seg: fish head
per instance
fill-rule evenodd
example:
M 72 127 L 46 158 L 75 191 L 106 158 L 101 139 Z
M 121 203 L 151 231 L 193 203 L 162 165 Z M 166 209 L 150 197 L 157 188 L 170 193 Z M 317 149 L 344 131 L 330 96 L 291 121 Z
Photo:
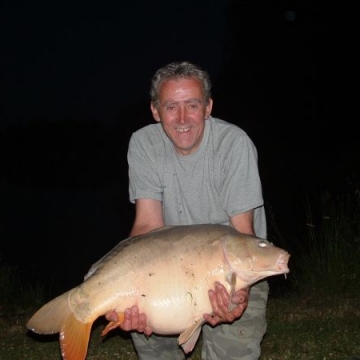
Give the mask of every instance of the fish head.
M 289 269 L 288 265 L 290 254 L 285 250 L 276 246 L 267 240 L 250 235 L 238 233 L 239 235 L 232 237 L 227 237 L 223 246 L 225 259 L 229 266 L 231 271 L 235 272 L 238 278 L 244 281 L 248 286 L 264 278 L 275 275 L 285 274 L 289 273 Z

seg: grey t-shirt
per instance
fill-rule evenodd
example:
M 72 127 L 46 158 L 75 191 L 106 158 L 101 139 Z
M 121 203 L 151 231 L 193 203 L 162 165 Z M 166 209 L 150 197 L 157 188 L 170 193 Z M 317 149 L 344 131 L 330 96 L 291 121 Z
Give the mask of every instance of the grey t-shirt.
M 173 145 L 163 130 L 160 123 L 148 125 L 133 133 L 130 140 L 128 152 L 130 202 L 143 198 L 162 200 L 164 221 L 166 226 L 208 223 L 229 224 L 230 217 L 255 208 L 254 223 L 255 234 L 260 237 L 266 238 L 266 221 L 263 203 L 262 190 L 258 169 L 257 151 L 253 143 L 247 134 L 237 126 L 213 117 L 206 119 L 204 136 L 200 145 L 196 152 L 186 156 L 176 153 Z

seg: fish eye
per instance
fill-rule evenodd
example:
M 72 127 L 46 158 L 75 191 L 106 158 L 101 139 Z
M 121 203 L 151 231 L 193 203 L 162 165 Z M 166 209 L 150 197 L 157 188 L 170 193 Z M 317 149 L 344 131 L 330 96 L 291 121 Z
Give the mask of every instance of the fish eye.
M 266 241 L 262 240 L 260 242 L 259 240 L 258 246 L 264 248 L 268 246 L 268 243 Z

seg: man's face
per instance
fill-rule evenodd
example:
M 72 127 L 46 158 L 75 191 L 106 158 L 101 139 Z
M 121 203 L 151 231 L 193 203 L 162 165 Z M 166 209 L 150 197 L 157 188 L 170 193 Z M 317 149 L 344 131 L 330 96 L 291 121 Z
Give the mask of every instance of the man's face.
M 161 122 L 163 128 L 169 139 L 173 142 L 176 152 L 183 155 L 188 155 L 196 151 L 200 144 L 203 137 L 205 126 L 205 120 L 210 116 L 212 108 L 212 99 L 206 104 L 202 87 L 200 82 L 196 79 L 191 78 L 171 80 L 163 83 L 160 90 L 158 108 L 152 102 L 151 109 L 155 121 Z

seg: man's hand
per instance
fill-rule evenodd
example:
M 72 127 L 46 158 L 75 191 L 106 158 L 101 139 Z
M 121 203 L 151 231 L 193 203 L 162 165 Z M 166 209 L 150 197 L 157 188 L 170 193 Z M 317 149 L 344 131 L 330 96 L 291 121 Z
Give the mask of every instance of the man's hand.
M 136 331 L 142 333 L 149 337 L 152 333 L 152 328 L 147 325 L 147 319 L 145 313 L 139 313 L 138 306 L 134 306 L 125 310 L 123 323 L 118 324 L 120 328 L 125 331 Z M 115 320 L 110 315 L 106 315 L 106 318 L 111 321 Z
M 204 314 L 204 319 L 213 326 L 214 326 L 220 323 L 230 323 L 241 316 L 245 310 L 247 306 L 248 302 L 248 289 L 242 290 L 235 292 L 231 299 L 225 287 L 216 281 L 215 286 L 215 290 L 209 290 L 209 296 L 213 311 L 212 315 L 208 314 Z M 233 304 L 233 308 L 229 312 L 230 305 Z

